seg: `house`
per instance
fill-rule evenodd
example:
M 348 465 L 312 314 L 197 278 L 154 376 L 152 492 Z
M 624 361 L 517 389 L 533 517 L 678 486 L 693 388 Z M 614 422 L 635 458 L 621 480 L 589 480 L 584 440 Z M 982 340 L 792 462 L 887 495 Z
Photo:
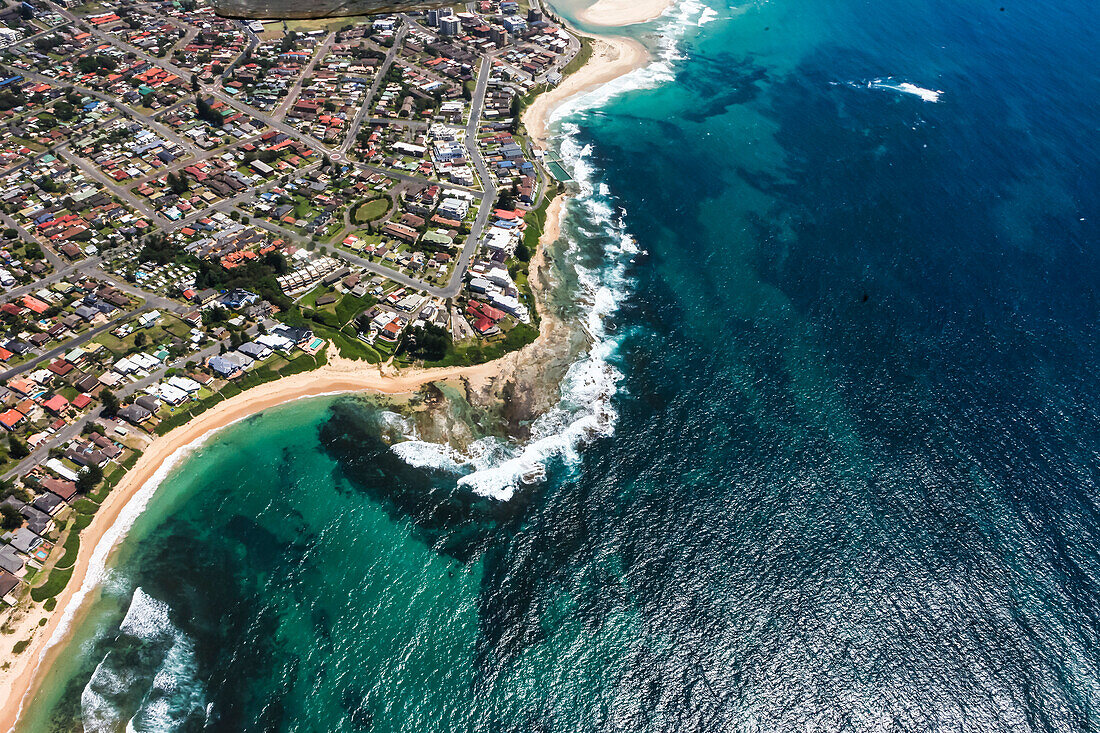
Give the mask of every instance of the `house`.
M 214 356 L 208 360 L 207 365 L 214 373 L 223 378 L 232 378 L 236 376 L 240 373 L 240 367 L 221 356 Z
M 272 334 L 286 338 L 296 345 L 310 341 L 314 338 L 314 334 L 310 329 L 281 325 L 271 330 Z
M 84 392 L 90 392 L 98 386 L 99 380 L 95 375 L 86 375 L 74 383 L 74 387 Z
M 144 395 L 134 400 L 134 404 L 152 413 L 154 413 L 160 406 L 160 400 L 156 397 L 152 395 Z
M 32 503 L 33 508 L 52 516 L 64 505 L 64 501 L 58 496 L 49 492 L 46 492 L 36 498 Z
M 137 404 L 130 404 L 118 410 L 117 415 L 121 418 L 134 425 L 137 426 L 153 417 L 151 411 Z
M 22 558 L 12 545 L 6 545 L 0 546 L 0 569 L 8 572 L 14 575 L 21 573 L 25 564 Z
M 68 400 L 63 396 L 59 394 L 55 394 L 51 397 L 42 403 L 43 408 L 55 415 L 59 415 L 65 412 L 69 405 Z
M 19 552 L 29 555 L 43 543 L 42 539 L 25 527 L 22 527 L 14 531 L 9 539 L 10 545 Z
M 233 351 L 224 355 L 224 359 L 230 363 L 235 365 L 242 370 L 247 370 L 254 364 L 255 360 L 250 356 L 239 351 Z
M 382 228 L 383 233 L 396 239 L 409 243 L 415 243 L 419 236 L 419 231 L 406 226 L 392 222 L 387 222 Z
M 278 351 L 287 351 L 294 346 L 294 342 L 287 338 L 271 333 L 258 336 L 254 343 Z
M 60 480 L 47 477 L 40 479 L 39 482 L 42 488 L 58 496 L 63 500 L 68 501 L 76 494 L 77 490 L 76 484 L 72 481 Z
M 173 376 L 167 380 L 167 384 L 188 394 L 193 394 L 199 391 L 202 386 L 196 381 L 189 378 L 177 376 Z
M 177 405 L 181 404 L 187 400 L 189 396 L 186 391 L 176 388 L 166 383 L 162 383 L 156 386 L 156 396 L 165 402 L 171 405 Z
M 214 301 L 218 297 L 218 293 L 212 289 L 206 289 L 201 291 L 195 296 L 197 301 L 202 305 L 206 305 Z
M 266 358 L 272 354 L 272 348 L 257 342 L 250 342 L 241 345 L 238 350 L 242 353 L 256 360 L 261 360 Z
M 52 525 L 52 519 L 50 515 L 30 504 L 25 504 L 19 510 L 27 520 L 27 527 L 38 535 L 43 536 L 48 532 Z
M 455 198 L 446 198 L 440 205 L 438 210 L 440 214 L 459 221 L 464 220 L 469 211 L 470 205 L 466 200 Z
M 86 322 L 90 322 L 97 317 L 100 313 L 99 309 L 89 306 L 80 306 L 73 310 L 75 315 Z
M 27 417 L 20 412 L 13 409 L 9 409 L 0 415 L 0 426 L 9 431 L 15 430 Z
M 65 376 L 75 368 L 74 365 L 62 359 L 57 359 L 49 364 L 48 369 L 53 373 L 59 376 Z
M 37 384 L 32 380 L 24 378 L 16 378 L 9 381 L 7 386 L 12 390 L 23 395 L 27 395 L 34 391 L 37 387 Z
M 44 465 L 44 467 L 63 479 L 67 481 L 75 482 L 78 477 L 77 473 L 55 458 L 50 458 Z
M 226 307 L 232 310 L 238 310 L 248 305 L 258 302 L 260 299 L 259 295 L 242 289 L 233 289 L 220 298 L 220 302 Z
M 0 570 L 0 596 L 4 601 L 14 605 L 15 599 L 12 594 L 18 587 L 20 583 L 17 577 L 5 570 Z

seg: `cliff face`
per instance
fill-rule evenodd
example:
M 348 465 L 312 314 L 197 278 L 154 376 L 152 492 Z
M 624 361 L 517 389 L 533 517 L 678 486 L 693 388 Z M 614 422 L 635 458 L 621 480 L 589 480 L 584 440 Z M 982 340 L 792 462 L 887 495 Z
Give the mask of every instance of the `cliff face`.
M 306 19 L 391 12 L 399 12 L 443 6 L 447 4 L 442 0 L 359 0 L 212 0 L 213 7 L 219 15 L 239 18 L 262 19 Z

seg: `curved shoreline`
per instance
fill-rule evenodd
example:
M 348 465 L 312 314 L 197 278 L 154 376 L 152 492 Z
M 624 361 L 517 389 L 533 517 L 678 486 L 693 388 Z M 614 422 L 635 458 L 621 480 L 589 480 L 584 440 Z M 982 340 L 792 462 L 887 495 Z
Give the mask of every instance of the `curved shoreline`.
M 327 366 L 254 387 L 219 404 L 189 422 L 152 441 L 139 460 L 110 493 L 83 534 L 80 551 L 70 581 L 58 596 L 54 611 L 46 613 L 38 605 L 23 620 L 18 633 L 34 632 L 33 641 L 0 678 L 0 731 L 14 731 L 26 705 L 33 701 L 41 683 L 91 605 L 87 601 L 99 582 L 84 588 L 94 557 L 102 552 L 105 563 L 115 553 L 127 530 L 109 537 L 126 508 L 169 461 L 189 446 L 200 443 L 228 425 L 290 401 L 337 393 L 372 392 L 389 395 L 408 394 L 429 383 L 458 379 L 474 384 L 488 385 L 501 375 L 506 366 L 520 362 L 529 354 L 535 354 L 561 330 L 553 316 L 544 312 L 539 335 L 529 346 L 488 363 L 473 366 L 408 370 L 398 374 L 384 374 L 381 369 L 333 356 Z M 594 36 L 570 30 L 591 38 L 596 47 L 588 63 L 556 87 L 539 96 L 522 117 L 532 140 L 544 147 L 551 114 L 565 101 L 644 66 L 650 58 L 646 47 L 631 38 Z M 558 239 L 566 196 L 558 195 L 550 203 L 539 245 L 529 266 L 532 273 L 544 266 L 546 249 Z M 543 311 L 539 288 L 535 289 L 536 307 Z M 40 627 L 37 619 L 46 618 L 46 624 Z M 61 629 L 61 621 L 67 617 L 67 625 Z M 100 551 L 102 542 L 111 543 Z M 78 605 L 70 608 L 75 596 Z
M 508 362 L 522 360 L 526 353 L 544 345 L 557 328 L 551 317 L 544 317 L 538 338 L 528 346 L 494 361 L 472 366 L 419 369 L 389 376 L 376 366 L 335 357 L 326 366 L 260 385 L 230 398 L 152 442 L 101 505 L 90 525 L 82 533 L 82 542 L 73 573 L 43 628 L 36 624 L 41 614 L 29 614 L 25 630 L 35 631 L 34 642 L 16 660 L 0 705 L 0 730 L 13 731 L 27 703 L 32 701 L 45 675 L 61 653 L 89 607 L 88 598 L 99 582 L 85 588 L 96 555 L 102 553 L 107 561 L 125 536 L 126 529 L 116 537 L 109 537 L 124 512 L 163 467 L 191 446 L 196 446 L 231 424 L 292 401 L 334 394 L 368 392 L 390 395 L 408 395 L 426 384 L 459 379 L 475 384 L 493 381 Z M 532 266 L 533 271 L 544 262 L 545 249 L 558 239 L 565 197 L 557 195 L 548 208 L 546 222 Z M 103 541 L 111 544 L 100 550 Z M 74 599 L 79 606 L 69 608 Z
M 650 59 L 649 51 L 639 42 L 631 38 L 585 34 L 571 28 L 572 33 L 589 38 L 593 45 L 593 52 L 585 66 L 569 76 L 557 86 L 538 96 L 524 112 L 521 119 L 525 128 L 533 141 L 541 147 L 546 148 L 551 119 L 554 111 L 570 98 L 584 94 L 646 65 Z
M 578 18 L 586 24 L 604 26 L 615 26 L 619 27 L 644 23 L 654 20 L 660 17 L 674 4 L 674 0 L 598 0 L 593 5 L 577 13 Z

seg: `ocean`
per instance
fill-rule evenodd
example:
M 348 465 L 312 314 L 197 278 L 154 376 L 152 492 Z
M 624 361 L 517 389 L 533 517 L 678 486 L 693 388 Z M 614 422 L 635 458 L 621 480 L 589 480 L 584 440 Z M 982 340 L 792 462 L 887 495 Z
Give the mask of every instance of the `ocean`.
M 295 402 L 232 426 L 183 457 L 158 487 L 105 572 L 91 608 L 22 726 L 26 731 L 1087 731 L 1100 725 L 1100 384 L 1098 376 L 1100 169 L 1100 5 L 1082 0 L 1047 3 L 778 1 L 737 4 L 683 0 L 661 19 L 628 31 L 654 49 L 654 63 L 560 110 L 555 144 L 581 186 L 565 216 L 553 307 L 588 331 L 594 344 L 567 373 L 560 405 L 534 425 L 527 445 L 483 438 L 466 454 L 421 442 L 402 419 L 354 396 Z M 541 471 L 543 481 L 523 485 L 516 477 Z

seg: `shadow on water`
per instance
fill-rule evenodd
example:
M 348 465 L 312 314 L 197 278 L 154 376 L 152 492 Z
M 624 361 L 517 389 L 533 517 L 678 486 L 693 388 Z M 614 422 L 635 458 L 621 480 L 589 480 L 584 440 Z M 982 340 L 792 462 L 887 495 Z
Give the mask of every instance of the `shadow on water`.
M 340 484 L 346 484 L 381 505 L 395 521 L 411 521 L 419 537 L 437 552 L 466 564 L 482 553 L 502 531 L 512 531 L 530 499 L 502 502 L 483 497 L 456 485 L 454 473 L 410 466 L 393 452 L 382 436 L 384 427 L 378 411 L 364 408 L 354 400 L 341 400 L 333 404 L 330 417 L 320 428 L 321 447 L 339 464 Z

